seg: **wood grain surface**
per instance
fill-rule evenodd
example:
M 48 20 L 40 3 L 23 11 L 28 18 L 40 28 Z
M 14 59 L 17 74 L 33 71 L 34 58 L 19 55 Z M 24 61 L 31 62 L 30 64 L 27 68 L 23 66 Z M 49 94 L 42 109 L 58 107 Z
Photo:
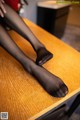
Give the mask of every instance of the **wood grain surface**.
M 80 91 L 80 53 L 75 50 L 60 40 L 42 29 L 31 22 L 27 20 L 24 20 L 26 23 L 30 28 L 38 39 L 46 46 L 46 48 L 54 54 L 54 57 L 42 66 L 47 69 L 47 70 L 61 78 L 69 88 L 69 92 L 65 97 L 61 98 L 56 98 L 49 95 L 37 81 L 35 78 L 34 78 L 29 74 L 24 69 L 20 64 L 19 62 L 18 62 L 2 48 L 0 46 L 0 112 L 4 112 L 5 111 L 9 113 L 9 120 L 23 120 L 34 119 L 36 118 L 47 111 L 51 108 L 53 108 L 63 102 L 69 98 L 73 95 Z M 36 59 L 36 54 L 30 44 L 23 38 L 15 32 L 11 30 L 9 33 L 10 34 L 12 38 L 24 52 L 25 54 L 35 61 Z

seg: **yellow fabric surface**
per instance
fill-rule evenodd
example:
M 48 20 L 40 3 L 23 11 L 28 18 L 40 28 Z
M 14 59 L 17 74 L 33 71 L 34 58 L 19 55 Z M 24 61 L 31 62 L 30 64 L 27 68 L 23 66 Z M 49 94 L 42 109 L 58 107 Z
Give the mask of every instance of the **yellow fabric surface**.
M 4 50 L 0 47 L 0 112 L 7 111 L 5 112 L 9 112 L 9 120 L 27 120 L 34 116 L 40 112 L 47 109 L 48 107 L 58 105 L 56 104 L 60 102 L 58 101 L 63 101 L 67 99 L 73 94 L 80 90 L 80 53 L 75 50 L 57 38 L 40 28 L 31 22 L 27 20 L 25 20 L 25 21 L 34 33 L 39 40 L 46 46 L 46 48 L 54 54 L 54 57 L 46 63 L 43 65 L 47 70 L 61 78 L 69 88 L 69 92 L 65 97 L 61 98 L 56 98 L 49 95 L 42 87 L 37 81 L 35 78 L 34 78 L 24 70 L 22 66 L 11 56 Z M 35 61 L 36 59 L 36 54 L 30 44 L 23 38 L 15 32 L 14 31 L 10 31 L 9 33 L 13 39 L 18 45 L 25 53 L 28 56 Z

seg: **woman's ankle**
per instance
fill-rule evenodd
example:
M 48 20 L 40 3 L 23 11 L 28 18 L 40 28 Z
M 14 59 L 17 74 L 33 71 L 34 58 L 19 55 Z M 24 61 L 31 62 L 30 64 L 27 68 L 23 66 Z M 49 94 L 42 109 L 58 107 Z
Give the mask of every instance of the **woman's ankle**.
M 36 65 L 33 61 L 29 60 L 30 61 L 26 61 L 22 63 L 22 64 L 25 69 L 25 71 L 26 69 L 28 73 L 32 74 L 36 66 Z

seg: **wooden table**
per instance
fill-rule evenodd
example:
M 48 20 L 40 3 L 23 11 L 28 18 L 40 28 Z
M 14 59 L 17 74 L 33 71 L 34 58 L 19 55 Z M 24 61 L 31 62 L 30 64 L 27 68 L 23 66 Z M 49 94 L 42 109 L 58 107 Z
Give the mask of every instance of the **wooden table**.
M 54 57 L 49 61 L 43 65 L 44 67 L 52 73 L 56 75 L 62 79 L 68 87 L 69 88 L 69 92 L 65 97 L 61 98 L 57 98 L 50 96 L 34 78 L 24 70 L 22 66 L 11 56 L 7 53 L 4 49 L 0 48 L 0 112 L 4 112 L 5 111 L 9 113 L 9 120 L 33 120 L 37 118 L 53 108 L 54 108 L 62 103 L 80 91 L 80 53 L 60 40 L 54 36 L 45 31 L 31 22 L 27 20 L 24 20 L 28 25 L 36 36 L 46 47 L 46 48 L 54 54 Z M 13 39 L 18 45 L 25 53 L 27 55 L 32 59 L 35 61 L 36 59 L 36 54 L 31 46 L 27 41 L 15 32 L 11 30 L 9 33 Z

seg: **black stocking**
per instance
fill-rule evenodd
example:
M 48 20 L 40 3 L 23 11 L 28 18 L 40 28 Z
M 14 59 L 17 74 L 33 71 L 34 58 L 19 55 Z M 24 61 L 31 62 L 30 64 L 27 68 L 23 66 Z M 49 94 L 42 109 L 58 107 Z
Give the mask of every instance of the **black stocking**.
M 41 67 L 37 65 L 25 55 L 15 43 L 8 34 L 4 28 L 0 25 L 0 45 L 9 53 L 17 60 L 21 63 L 24 68 L 33 76 L 37 79 L 48 93 L 56 97 L 62 97 L 66 95 L 68 91 L 68 89 L 64 83 L 63 83 L 61 79 L 52 74 L 42 67 Z
M 4 18 L 7 24 L 13 29 L 21 35 L 30 42 L 37 54 L 37 58 L 36 63 L 40 65 L 41 65 L 51 58 L 52 58 L 53 55 L 47 50 L 46 49 L 43 44 L 41 44 L 29 28 L 23 21 L 19 15 L 11 8 L 7 5 L 5 4 L 4 3 L 5 8 L 7 12 L 8 13 L 6 13 Z

